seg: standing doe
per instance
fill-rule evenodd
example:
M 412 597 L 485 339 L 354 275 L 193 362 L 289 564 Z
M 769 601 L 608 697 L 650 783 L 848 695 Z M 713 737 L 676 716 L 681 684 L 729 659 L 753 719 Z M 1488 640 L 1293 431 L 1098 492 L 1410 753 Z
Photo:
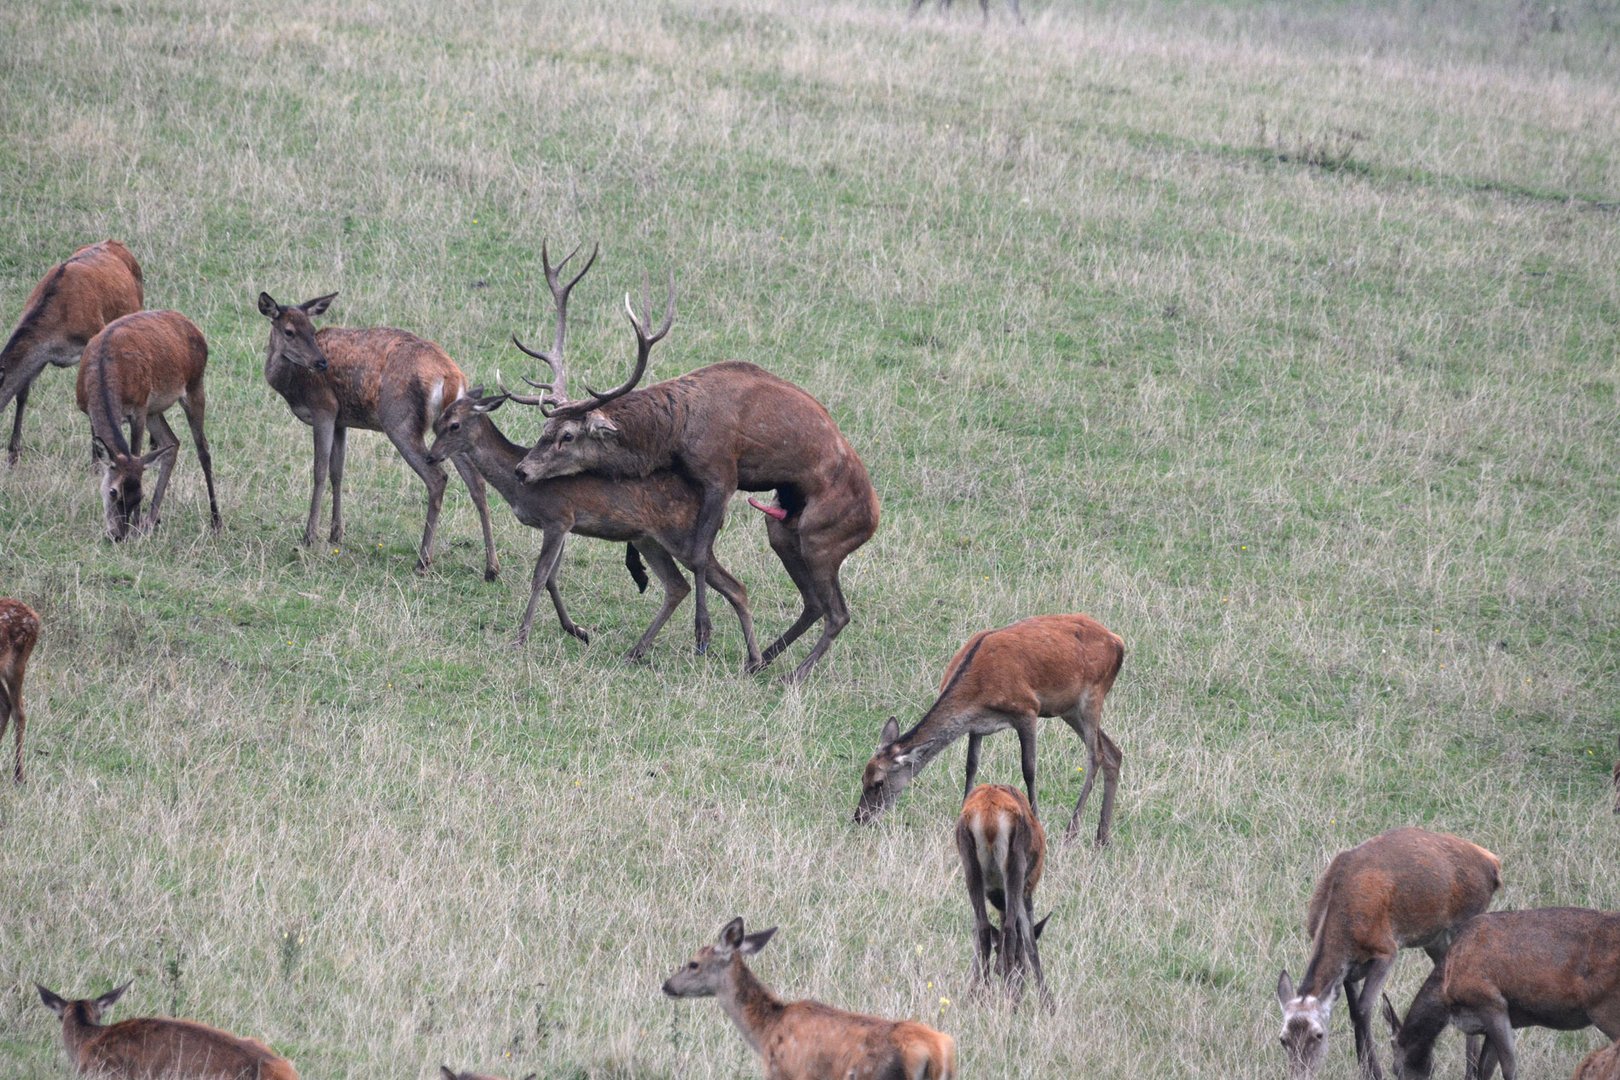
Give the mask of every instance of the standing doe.
M 1489 1080 L 1499 1062 L 1505 1080 L 1516 1080 L 1515 1027 L 1537 1026 L 1566 1031 L 1595 1026 L 1611 1040 L 1620 1039 L 1620 914 L 1577 908 L 1546 908 L 1484 914 L 1464 925 L 1446 955 L 1419 990 L 1403 1023 L 1385 997 L 1382 1012 L 1393 1033 L 1394 1071 L 1398 1080 L 1424 1080 L 1432 1074 L 1433 1046 L 1448 1022 L 1470 1036 L 1484 1035 L 1485 1046 L 1479 1061 L 1479 1080 Z
M 975 950 L 973 977 L 975 986 L 981 986 L 989 976 L 992 955 L 999 955 L 998 970 L 1016 996 L 1022 993 L 1024 967 L 1033 969 L 1043 1003 L 1050 1010 L 1054 1005 L 1045 984 L 1037 943 L 1047 920 L 1033 921 L 1033 893 L 1043 873 L 1046 847 L 1044 830 L 1028 800 L 1013 787 L 987 784 L 976 787 L 966 798 L 956 828 L 956 840 L 974 916 Z M 999 935 L 993 930 L 986 909 L 986 900 L 1002 914 Z
M 1422 948 L 1438 966 L 1463 924 L 1486 909 L 1500 883 L 1500 861 L 1492 852 L 1455 836 L 1413 828 L 1398 828 L 1335 855 L 1318 881 L 1309 903 L 1306 928 L 1313 941 L 1312 953 L 1297 989 L 1285 968 L 1280 974 L 1276 993 L 1284 1015 L 1280 1041 L 1288 1056 L 1290 1078 L 1297 1080 L 1314 1075 L 1324 1059 L 1331 1011 L 1342 985 L 1350 1009 L 1358 1061 L 1364 1074 L 1380 1080 L 1382 1075 L 1372 1039 L 1370 1017 L 1400 948 Z
M 1059 716 L 1084 739 L 1090 765 L 1065 836 L 1072 841 L 1099 768 L 1104 773 L 1104 793 L 1096 844 L 1107 844 L 1123 753 L 1100 728 L 1104 700 L 1124 661 L 1124 641 L 1086 614 L 1035 616 L 1002 628 L 975 633 L 948 663 L 937 700 L 911 730 L 901 735 L 895 716 L 882 727 L 879 747 L 865 767 L 855 821 L 868 824 L 893 805 L 916 774 L 957 738 L 968 735 L 964 796 L 973 789 L 983 737 L 1011 727 L 1019 737 L 1023 778 L 1031 807 L 1036 808 L 1036 733 L 1038 717 Z
M 78 1073 L 104 1080 L 299 1080 L 292 1065 L 258 1040 L 240 1037 L 198 1022 L 164 1018 L 136 1018 L 102 1026 L 100 1017 L 128 990 L 128 983 L 95 999 L 66 1000 L 36 983 L 42 1002 L 62 1019 L 62 1033 L 67 1052 Z
M 722 928 L 717 942 L 698 951 L 663 984 L 663 993 L 672 997 L 717 997 L 723 1010 L 735 1022 L 748 1044 L 764 1059 L 768 1080 L 844 1080 L 849 1077 L 889 1080 L 952 1080 L 956 1075 L 955 1043 L 951 1036 L 914 1021 L 893 1021 L 837 1009 L 808 999 L 783 1004 L 749 969 L 743 959 L 760 951 L 777 931 L 775 927 L 745 937 L 742 918 L 734 918 Z
M 8 463 L 15 466 L 20 456 L 23 415 L 33 381 L 48 364 L 68 368 L 78 363 L 87 343 L 109 322 L 142 309 L 144 303 L 142 270 L 125 245 L 113 239 L 78 249 L 67 260 L 53 267 L 29 294 L 16 327 L 0 353 L 0 410 L 15 397 L 14 421 L 8 447 Z
M 312 318 L 324 314 L 336 294 L 329 294 L 292 306 L 278 304 L 268 293 L 260 292 L 259 309 L 271 322 L 264 372 L 267 382 L 286 400 L 295 417 L 314 428 L 314 452 L 312 492 L 303 545 L 314 544 L 323 494 L 329 471 L 332 485 L 331 543 L 343 540 L 341 489 L 349 427 L 383 432 L 428 488 L 427 516 L 416 565 L 419 574 L 431 567 L 433 542 L 447 480 L 444 469 L 428 462 L 424 438 L 446 403 L 462 396 L 468 384 L 460 369 L 438 345 L 399 329 L 313 328 Z M 483 479 L 464 459 L 452 459 L 478 510 L 486 553 L 485 580 L 495 580 L 498 568 Z
M 161 414 L 178 401 L 187 419 L 207 485 L 212 529 L 221 527 L 211 467 L 211 457 L 203 425 L 205 409 L 204 376 L 209 351 L 203 335 L 191 321 L 176 311 L 142 311 L 115 319 L 90 341 L 79 369 L 76 387 L 77 407 L 91 419 L 92 455 L 99 468 L 106 533 L 114 540 L 124 540 L 132 526 L 148 530 L 159 525 L 161 505 L 175 462 L 180 441 Z M 146 467 L 159 462 L 159 475 L 145 523 L 141 522 L 142 480 Z M 142 456 L 141 449 L 148 423 L 153 429 L 153 450 Z M 127 421 L 130 433 L 127 443 L 120 426 Z
M 0 599 L 0 738 L 4 735 L 8 722 L 15 724 L 14 782 L 22 783 L 24 779 L 23 748 L 26 723 L 22 694 L 23 681 L 29 659 L 37 641 L 40 625 L 38 614 L 25 603 L 14 599 Z

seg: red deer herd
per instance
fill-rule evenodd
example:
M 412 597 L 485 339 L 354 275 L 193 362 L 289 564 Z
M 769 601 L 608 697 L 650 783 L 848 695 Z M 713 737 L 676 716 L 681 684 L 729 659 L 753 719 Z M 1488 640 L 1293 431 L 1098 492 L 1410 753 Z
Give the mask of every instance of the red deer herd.
M 264 378 L 314 434 L 312 489 L 302 543 L 315 544 L 326 482 L 332 487 L 331 542 L 343 539 L 342 486 L 348 428 L 382 431 L 429 490 L 416 571 L 429 571 L 450 462 L 465 482 L 481 518 L 487 580 L 499 574 L 484 485 L 496 487 L 518 520 L 543 535 L 516 644 L 526 643 L 543 587 L 565 632 L 586 643 L 590 634 L 570 619 L 558 585 L 565 541 L 573 533 L 626 544 L 626 566 L 643 589 L 649 565 L 663 588 L 663 604 L 626 659 L 643 660 L 663 626 L 694 587 L 696 651 L 710 645 L 709 586 L 726 599 L 739 619 L 749 673 L 763 670 L 818 621 L 822 635 L 785 681 L 802 682 L 851 620 L 838 572 L 878 527 L 879 503 L 863 462 L 822 405 L 805 391 L 752 364 L 727 360 L 641 388 L 653 347 L 670 332 L 676 311 L 673 277 L 660 326 L 624 303 L 638 349 L 628 378 L 616 388 L 569 397 L 565 353 L 569 295 L 597 260 L 595 248 L 572 277 L 563 277 L 578 248 L 554 266 L 544 244 L 540 255 L 556 316 L 550 349 L 515 346 L 550 369 L 548 381 L 524 378 L 537 395 L 474 387 L 439 345 L 397 328 L 314 328 L 336 294 L 286 306 L 260 292 L 258 309 L 270 322 Z M 1448 1025 L 1465 1033 L 1468 1077 L 1517 1076 L 1514 1028 L 1596 1029 L 1620 1040 L 1620 914 L 1569 908 L 1487 913 L 1500 882 L 1497 856 L 1456 836 L 1403 827 L 1333 857 L 1307 905 L 1311 954 L 1297 986 L 1284 969 L 1277 983 L 1288 1072 L 1296 1080 L 1315 1075 L 1326 1057 L 1331 1012 L 1343 993 L 1362 1075 L 1383 1080 L 1371 1019 L 1379 1005 L 1390 1032 L 1395 1077 L 1430 1077 L 1437 1039 Z M 966 735 L 964 802 L 954 830 L 973 918 L 972 982 L 978 992 L 996 977 L 1016 1004 L 1030 975 L 1047 1010 L 1055 1007 L 1040 961 L 1034 894 L 1047 862 L 1046 834 L 1037 815 L 1036 732 L 1040 717 L 1061 717 L 1084 741 L 1087 772 L 1064 838 L 1072 842 L 1099 772 L 1104 784 L 1095 845 L 1108 844 L 1123 753 L 1101 726 L 1104 702 L 1124 663 L 1123 639 L 1084 614 L 1038 616 L 971 636 L 945 667 L 937 700 L 907 732 L 890 716 L 863 774 L 854 821 L 868 824 L 887 811 L 928 762 Z M 207 341 L 181 313 L 144 310 L 142 269 L 125 246 L 111 239 L 78 250 L 37 284 L 0 356 L 0 407 L 16 400 L 7 460 L 19 462 L 23 413 L 33 381 L 46 366 L 78 366 L 77 405 L 88 416 L 107 537 L 118 541 L 156 529 L 180 443 L 163 414 L 177 402 L 186 416 L 206 484 L 212 530 L 222 528 L 204 420 Z M 715 997 L 776 1080 L 846 1077 L 951 1078 L 957 1075 L 955 1040 L 918 1022 L 884 1020 L 807 1000 L 783 1003 L 747 967 L 776 929 L 747 934 L 737 917 L 662 985 L 670 997 Z M 41 1000 L 61 1018 L 64 1047 L 78 1072 L 93 1076 L 297 1080 L 292 1065 L 261 1043 L 192 1021 L 151 1017 L 101 1024 L 126 987 L 72 1002 L 38 986 Z M 713 555 L 727 506 L 736 491 L 771 494 L 746 501 L 763 514 L 768 542 L 803 601 L 798 619 L 761 651 L 745 588 Z M 24 782 L 23 679 L 41 629 L 39 615 L 21 601 L 0 598 L 0 736 L 14 724 L 14 781 Z M 1018 736 L 1024 789 L 975 783 L 983 737 L 1010 727 Z M 1382 990 L 1401 949 L 1424 949 L 1434 967 L 1402 1018 Z M 538 408 L 546 423 L 533 447 L 508 440 L 489 415 L 509 401 Z M 1620 1080 L 1620 1042 L 1588 1055 L 1575 1080 Z M 440 1080 L 497 1080 L 442 1066 Z M 1615 812 L 1620 815 L 1620 762 L 1615 763 Z M 147 504 L 145 471 L 159 469 Z

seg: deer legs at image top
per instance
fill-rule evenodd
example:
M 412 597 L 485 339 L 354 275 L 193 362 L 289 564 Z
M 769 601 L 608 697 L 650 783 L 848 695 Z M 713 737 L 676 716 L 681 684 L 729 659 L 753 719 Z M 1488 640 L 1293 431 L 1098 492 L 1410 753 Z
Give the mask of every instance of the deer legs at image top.
M 1104 779 L 1103 801 L 1095 843 L 1104 847 L 1108 841 L 1115 798 L 1123 756 L 1119 748 L 1100 727 L 1102 700 L 1100 696 L 1088 694 L 1081 699 L 1074 709 L 1062 716 L 1065 722 L 1080 735 L 1087 749 L 1088 759 L 1087 771 L 1075 808 L 1065 832 L 1065 842 L 1071 842 L 1077 834 L 1084 807 L 1100 770 Z

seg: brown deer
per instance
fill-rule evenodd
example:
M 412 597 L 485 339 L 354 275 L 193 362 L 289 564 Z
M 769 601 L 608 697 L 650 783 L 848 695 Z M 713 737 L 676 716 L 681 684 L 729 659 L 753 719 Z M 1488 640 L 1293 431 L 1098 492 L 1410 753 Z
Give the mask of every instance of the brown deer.
M 106 532 L 113 540 L 124 540 L 132 526 L 145 531 L 160 524 L 161 505 L 175 462 L 180 441 L 162 414 L 178 401 L 187 419 L 205 477 L 213 530 L 221 527 L 211 467 L 211 457 L 203 425 L 205 409 L 204 376 L 209 351 L 203 335 L 191 321 L 176 311 L 141 311 L 109 322 L 87 345 L 76 383 L 77 406 L 90 418 L 93 457 L 99 469 Z M 158 462 L 159 474 L 145 521 L 140 518 L 144 469 Z M 153 430 L 153 450 L 143 455 L 141 449 L 148 423 Z M 120 426 L 127 421 L 130 432 L 127 443 Z
M 1382 1012 L 1393 1033 L 1394 1069 L 1397 1080 L 1421 1080 L 1432 1075 L 1433 1046 L 1448 1022 L 1470 1036 L 1483 1035 L 1485 1046 L 1479 1061 L 1479 1080 L 1489 1080 L 1499 1063 L 1505 1080 L 1516 1080 L 1515 1027 L 1537 1026 L 1566 1031 L 1595 1026 L 1612 1041 L 1620 1037 L 1620 913 L 1577 908 L 1548 908 L 1483 914 L 1463 925 L 1444 957 L 1419 990 L 1403 1023 L 1385 997 Z
M 823 621 L 823 634 L 788 680 L 802 681 L 850 620 L 838 577 L 843 560 L 876 531 L 879 505 L 863 463 L 820 403 L 800 388 L 752 364 L 728 360 L 637 391 L 651 346 L 669 332 L 674 316 L 675 292 L 672 278 L 664 323 L 651 334 L 625 303 L 638 340 L 638 359 L 627 382 L 605 393 L 588 389 L 589 399 L 569 402 L 562 359 L 513 343 L 552 368 L 552 382 L 530 384 L 548 392 L 538 401 L 547 421 L 538 442 L 516 469 L 526 484 L 583 472 L 619 478 L 644 476 L 671 468 L 692 480 L 701 491 L 694 560 L 697 649 L 706 652 L 711 629 L 706 596 L 707 570 L 728 500 L 737 490 L 776 492 L 774 504 L 751 503 L 766 514 L 769 539 L 806 603 L 795 623 L 763 652 L 767 665 L 816 621 Z
M 258 310 L 271 321 L 264 372 L 267 382 L 285 399 L 296 418 L 312 427 L 314 434 L 313 485 L 303 545 L 315 543 L 323 492 L 330 472 L 332 487 L 331 543 L 341 542 L 344 533 L 341 492 L 348 429 L 382 431 L 428 488 L 427 516 L 415 570 L 425 574 L 431 567 L 433 544 L 447 479 L 444 469 L 428 462 L 424 438 L 446 403 L 460 397 L 468 386 L 461 370 L 437 344 L 393 328 L 314 328 L 312 319 L 325 313 L 336 294 L 324 295 L 297 305 L 283 305 L 261 291 Z M 486 554 L 485 580 L 495 580 L 499 571 L 482 477 L 464 459 L 452 459 L 479 512 Z
M 135 1018 L 104 1026 L 100 1019 L 131 985 L 127 983 L 97 998 L 69 1001 L 36 983 L 42 1002 L 62 1019 L 62 1036 L 69 1056 L 77 1072 L 104 1080 L 254 1080 L 298 1080 L 294 1067 L 259 1040 L 240 1037 L 196 1021 L 162 1018 Z
M 1571 1080 L 1620 1080 L 1620 1042 L 1616 1042 L 1592 1052 L 1577 1067 Z
M 23 682 L 28 662 L 37 641 L 40 625 L 39 615 L 25 603 L 14 599 L 0 599 L 0 737 L 4 736 L 8 722 L 15 724 L 14 782 L 21 784 L 24 780 L 23 748 L 26 719 L 22 695 Z
M 1314 1076 L 1324 1059 L 1331 1011 L 1342 986 L 1350 1010 L 1357 1055 L 1363 1074 L 1381 1080 L 1382 1074 L 1372 1039 L 1370 1016 L 1401 948 L 1422 948 L 1438 966 L 1463 924 L 1486 909 L 1500 884 L 1500 860 L 1490 851 L 1455 836 L 1413 828 L 1397 828 L 1335 855 L 1317 882 L 1309 903 L 1305 927 L 1313 942 L 1312 954 L 1297 989 L 1284 968 L 1276 989 L 1284 1020 L 1280 1036 L 1293 1080 Z
M 742 918 L 734 918 L 722 928 L 716 943 L 701 949 L 663 984 L 663 993 L 676 998 L 717 997 L 721 1007 L 739 1028 L 745 1040 L 763 1059 L 768 1080 L 819 1080 L 854 1077 L 893 1080 L 952 1080 L 957 1075 L 955 1043 L 951 1036 L 914 1021 L 893 1021 L 837 1009 L 808 999 L 784 1003 L 752 973 L 743 959 L 760 951 L 777 931 L 775 927 L 746 936 Z
M 1036 733 L 1038 717 L 1059 716 L 1082 737 L 1089 755 L 1089 768 L 1065 835 L 1072 841 L 1099 769 L 1104 773 L 1103 803 L 1096 838 L 1097 846 L 1107 845 L 1122 756 L 1121 751 L 1100 727 L 1104 700 L 1124 661 L 1124 641 L 1097 621 L 1083 614 L 1037 616 L 971 636 L 947 665 L 938 698 L 915 726 L 902 735 L 893 716 L 883 726 L 879 747 L 866 766 L 854 821 L 868 824 L 893 805 L 915 775 L 957 738 L 968 735 L 964 796 L 973 789 L 982 739 L 988 735 L 1011 727 L 1018 734 L 1024 783 L 1032 809 L 1036 807 Z
M 48 364 L 68 368 L 78 363 L 87 343 L 109 322 L 143 308 L 143 280 L 140 265 L 124 245 L 113 239 L 78 249 L 67 260 L 53 267 L 28 295 L 18 324 L 0 353 L 0 410 L 15 397 L 14 421 L 8 447 L 8 463 L 15 466 L 20 456 L 23 415 L 33 381 Z
M 468 1071 L 457 1073 L 445 1065 L 440 1065 L 440 1080 L 502 1080 L 502 1078 L 487 1074 Z M 523 1080 L 537 1080 L 537 1073 L 530 1073 Z
M 1024 968 L 1033 970 L 1044 1006 L 1053 1007 L 1040 962 L 1037 943 L 1047 920 L 1033 922 L 1033 893 L 1043 873 L 1046 847 L 1044 830 L 1026 797 L 1012 786 L 987 784 L 974 788 L 965 799 L 956 827 L 956 840 L 974 916 L 975 950 L 973 980 L 976 987 L 988 980 L 993 955 L 999 956 L 998 970 L 1017 996 L 1022 994 Z M 999 934 L 994 930 L 987 915 L 986 900 L 1002 914 Z

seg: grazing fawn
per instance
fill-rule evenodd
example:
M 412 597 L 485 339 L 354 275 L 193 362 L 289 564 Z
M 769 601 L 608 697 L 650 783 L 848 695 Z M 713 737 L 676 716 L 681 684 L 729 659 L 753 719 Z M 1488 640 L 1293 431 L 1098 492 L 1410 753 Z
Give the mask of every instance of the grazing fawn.
M 24 782 L 23 748 L 26 719 L 22 695 L 23 680 L 28 662 L 37 641 L 40 625 L 38 614 L 23 602 L 13 599 L 0 599 L 0 737 L 4 736 L 8 723 L 15 723 L 14 783 Z
M 1314 1076 L 1324 1059 L 1331 1011 L 1342 986 L 1350 1009 L 1358 1061 L 1364 1074 L 1381 1080 L 1382 1075 L 1372 1039 L 1370 1017 L 1400 948 L 1422 948 L 1438 965 L 1463 924 L 1486 909 L 1500 883 L 1500 861 L 1493 853 L 1458 837 L 1414 828 L 1399 828 L 1380 835 L 1335 856 L 1318 881 L 1309 903 L 1306 928 L 1313 941 L 1312 953 L 1297 989 L 1285 968 L 1276 986 L 1284 1020 L 1279 1040 L 1287 1054 L 1291 1079 Z
M 976 787 L 965 799 L 956 827 L 956 840 L 974 916 L 975 950 L 973 980 L 978 987 L 988 978 L 993 954 L 999 956 L 997 967 L 1016 997 L 1022 994 L 1024 968 L 1033 969 L 1043 1004 L 1050 1010 L 1054 1004 L 1045 983 L 1037 943 L 1047 920 L 1033 921 L 1033 893 L 1043 873 L 1046 847 L 1044 830 L 1026 797 L 1011 786 L 986 784 Z M 999 935 L 993 928 L 987 915 L 986 900 L 1002 914 Z
M 958 737 L 968 735 L 964 797 L 973 787 L 983 737 L 1010 727 L 1019 737 L 1023 778 L 1031 807 L 1036 807 L 1036 730 L 1039 717 L 1060 716 L 1085 741 L 1090 766 L 1065 834 L 1072 841 L 1099 768 L 1104 774 L 1103 804 L 1095 842 L 1102 847 L 1108 840 L 1122 754 L 1100 726 L 1104 700 L 1124 661 L 1123 640 L 1086 614 L 1035 616 L 1002 628 L 976 633 L 955 655 L 946 668 L 938 698 L 913 729 L 902 735 L 892 715 L 881 730 L 879 747 L 866 766 L 854 821 L 867 824 L 893 805 L 914 776 Z
M 176 311 L 142 311 L 113 320 L 90 341 L 79 369 L 76 390 L 78 408 L 90 418 L 93 456 L 99 470 L 106 534 L 114 540 L 124 540 L 132 527 L 147 531 L 160 523 L 161 506 L 180 443 L 162 413 L 178 401 L 187 419 L 207 485 L 212 529 L 221 527 L 211 467 L 211 457 L 203 426 L 205 409 L 204 376 L 209 351 L 202 333 L 190 320 Z M 146 467 L 159 462 L 159 476 L 144 523 L 141 518 L 142 480 Z M 142 456 L 141 448 L 148 424 L 153 430 L 153 449 Z M 127 443 L 120 426 L 127 421 L 130 433 Z
M 1580 1062 L 1571 1080 L 1620 1080 L 1620 1041 L 1594 1051 Z
M 701 949 L 663 984 L 663 993 L 672 997 L 717 997 L 723 1010 L 736 1023 L 746 1041 L 764 1060 L 768 1080 L 820 1080 L 853 1077 L 893 1080 L 952 1080 L 956 1075 L 955 1045 L 953 1037 L 913 1021 L 895 1021 L 844 1011 L 808 999 L 783 1004 L 749 969 L 743 959 L 760 951 L 777 931 L 775 927 L 746 936 L 742 918 L 734 918 L 722 928 L 716 943 Z
M 1574 908 L 1547 908 L 1483 914 L 1462 927 L 1444 958 L 1421 987 L 1403 1023 L 1385 997 L 1382 1012 L 1393 1033 L 1394 1071 L 1398 1080 L 1423 1080 L 1432 1074 L 1433 1046 L 1448 1022 L 1470 1036 L 1483 1035 L 1485 1044 L 1479 1063 L 1479 1080 L 1489 1080 L 1499 1063 L 1505 1080 L 1516 1080 L 1515 1027 L 1535 1026 L 1571 1031 L 1594 1025 L 1611 1040 L 1620 1038 L 1620 913 Z
M 427 515 L 415 570 L 425 574 L 431 567 L 433 544 L 447 479 L 444 469 L 428 461 L 424 438 L 446 403 L 462 396 L 468 384 L 460 369 L 438 345 L 399 329 L 314 328 L 312 319 L 325 313 L 336 294 L 328 294 L 297 305 L 282 305 L 261 291 L 258 310 L 271 321 L 264 372 L 267 382 L 286 400 L 294 416 L 314 429 L 313 490 L 302 544 L 309 546 L 315 542 L 323 493 L 330 472 L 332 488 L 331 543 L 341 542 L 344 533 L 341 494 L 348 428 L 382 431 L 429 490 Z M 483 479 L 469 463 L 457 456 L 452 462 L 468 488 L 480 518 L 486 555 L 485 580 L 496 580 L 498 568 Z
M 260 1041 L 237 1036 L 198 1022 L 164 1018 L 135 1018 L 104 1026 L 100 1017 L 128 990 L 128 983 L 95 999 L 67 1000 L 36 983 L 42 1002 L 62 1019 L 62 1035 L 69 1057 L 79 1074 L 112 1080 L 299 1080 L 293 1066 Z
M 46 366 L 71 367 L 78 363 L 87 343 L 109 322 L 142 309 L 144 303 L 142 270 L 125 245 L 113 239 L 78 249 L 67 260 L 53 267 L 28 295 L 18 324 L 0 352 L 0 409 L 15 398 L 14 422 L 8 446 L 8 463 L 15 466 L 20 456 L 23 416 L 33 382 Z
M 457 1073 L 445 1065 L 440 1065 L 440 1080 L 502 1080 L 502 1078 L 491 1075 L 468 1071 Z M 523 1080 L 537 1080 L 537 1074 L 533 1073 L 527 1075 Z

